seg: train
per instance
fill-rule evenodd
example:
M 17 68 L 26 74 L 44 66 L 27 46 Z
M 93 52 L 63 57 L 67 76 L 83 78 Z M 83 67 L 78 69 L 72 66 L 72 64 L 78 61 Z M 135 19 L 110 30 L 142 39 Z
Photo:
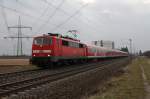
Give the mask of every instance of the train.
M 31 63 L 41 67 L 48 66 L 52 66 L 53 64 L 68 63 L 86 62 L 91 61 L 98 61 L 104 59 L 120 58 L 129 56 L 128 55 L 128 54 L 129 53 L 114 49 L 108 49 L 108 48 L 91 45 L 80 42 L 80 40 L 76 39 L 67 36 L 63 36 L 60 34 L 52 33 L 48 33 L 40 36 L 37 36 L 33 38 L 32 49 L 32 56 L 30 60 Z

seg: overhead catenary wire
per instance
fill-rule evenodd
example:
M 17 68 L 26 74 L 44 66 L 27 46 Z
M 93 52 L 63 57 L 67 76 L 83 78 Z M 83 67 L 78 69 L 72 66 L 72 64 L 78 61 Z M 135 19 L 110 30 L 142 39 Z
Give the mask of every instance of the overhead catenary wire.
M 62 0 L 60 3 L 59 5 L 58 3 L 58 5 L 55 9 L 50 15 L 47 20 L 48 21 L 44 23 L 39 27 L 38 31 L 39 31 L 45 27 L 49 22 L 52 18 L 53 17 L 55 16 L 57 11 L 59 10 L 66 0 Z M 47 0 L 43 0 L 45 1 Z
M 8 27 L 7 14 L 6 16 L 5 10 L 2 6 L 1 8 L 1 12 L 4 19 L 5 24 L 8 32 L 9 32 Z M 3 0 L 2 0 L 2 4 L 3 2 Z
M 42 19 L 40 18 L 29 14 L 18 10 L 13 8 L 8 7 L 4 5 L 0 4 L 1 8 L 2 6 L 3 8 L 11 11 L 22 15 L 25 16 L 38 20 L 38 21 L 47 22 L 45 19 Z M 58 10 L 62 12 L 66 15 L 70 17 L 70 14 L 61 8 L 58 8 L 54 5 L 46 0 L 41 0 L 43 1 L 49 5 L 50 5 L 55 8 L 57 8 L 57 12 Z M 80 21 L 84 22 L 84 21 L 79 19 L 75 17 L 72 18 L 75 18 L 76 21 Z M 56 24 L 52 23 L 51 24 L 51 25 L 55 25 L 56 27 Z M 86 20 L 88 19 L 86 18 L 85 18 Z M 44 13 L 44 12 L 43 11 L 43 13 Z M 87 22 L 86 21 L 86 23 L 87 23 Z M 58 28 L 58 25 L 57 26 Z M 92 26 L 93 26 L 93 25 L 92 24 Z M 94 27 L 95 29 L 95 26 Z M 93 28 L 93 30 L 94 30 L 94 29 Z
M 8 7 L 5 6 L 0 4 L 0 6 L 4 8 L 14 12 L 22 15 L 25 16 L 35 19 L 39 21 L 46 22 L 46 20 L 45 19 L 41 19 L 41 18 L 30 15 L 30 14 L 19 11 L 19 10 Z M 56 6 L 52 4 L 53 3 L 46 1 L 48 0 L 40 0 L 51 6 L 55 8 L 56 8 Z M 64 10 L 60 8 L 58 10 L 62 12 L 66 15 L 70 16 L 71 15 Z M 84 20 L 79 20 L 78 18 L 75 18 L 76 20 L 84 22 L 82 21 Z M 89 19 L 85 16 L 84 15 L 85 18 L 83 18 L 87 20 Z M 53 23 L 52 23 L 50 24 L 57 25 Z M 43 11 L 43 13 L 44 13 L 44 12 Z M 95 23 L 95 22 L 94 21 L 94 23 Z
M 27 13 L 22 12 L 16 9 L 11 8 L 3 5 L 1 4 L 0 3 L 0 7 L 7 9 L 10 11 L 20 14 L 24 16 L 26 16 L 34 19 L 38 19 L 36 16 L 33 16 Z M 43 19 L 39 19 L 40 22 L 41 21 L 45 22 L 47 21 Z
M 70 14 L 61 8 L 59 8 L 60 9 L 56 9 L 68 16 L 70 16 Z M 42 0 L 42 1 L 51 6 L 55 8 L 57 8 L 56 6 L 46 0 Z M 85 15 L 84 18 L 87 22 L 88 20 L 88 24 L 89 22 L 92 23 Z M 81 21 L 85 23 L 84 21 L 79 19 L 79 18 L 74 17 L 75 19 L 76 20 L 81 22 Z M 96 23 L 94 21 L 94 26 L 96 26 Z M 94 29 L 93 30 L 97 29 L 95 28 L 97 27 L 93 27 Z M 86 24 L 87 24 L 87 23 L 86 22 Z M 92 26 L 93 26 L 93 25 L 92 24 Z M 90 27 L 91 27 L 91 26 L 90 25 Z
M 53 6 L 51 7 L 56 8 L 60 11 L 64 13 L 65 15 L 69 15 L 66 11 L 60 8 L 58 8 L 56 7 L 59 7 L 55 5 L 50 2 L 49 2 L 46 0 L 40 0 L 42 1 L 50 6 Z
M 2 16 L 3 16 L 6 27 L 8 32 L 9 32 L 8 27 L 7 17 L 5 12 L 3 8 L 1 8 L 2 12 Z
M 51 30 L 53 31 L 56 30 L 65 24 L 78 14 L 81 10 L 87 6 L 89 5 L 87 4 L 82 5 L 77 11 L 74 12 L 76 13 L 74 13 L 67 18 L 66 20 L 59 24 Z
M 47 4 L 47 6 L 42 13 L 32 24 L 35 25 L 36 25 L 36 24 L 41 17 L 45 15 L 45 14 L 48 10 L 50 6 Z
M 68 16 L 70 16 L 70 14 L 61 8 L 58 8 L 60 9 L 56 9 Z M 58 7 L 54 5 L 46 0 L 42 0 L 42 1 L 51 6 L 55 8 L 56 8 Z M 85 18 L 86 20 L 90 20 L 86 17 Z M 75 19 L 78 20 L 78 18 Z M 88 4 L 88 3 L 87 2 L 87 4 Z M 79 21 L 80 21 L 80 20 L 79 19 Z
M 30 6 L 26 4 L 25 5 L 22 1 L 21 3 L 21 0 L 16 0 L 16 3 L 19 3 L 17 4 L 24 8 L 28 10 L 30 10 Z
M 3 5 L 1 3 L 0 5 L 1 7 L 9 10 L 17 13 L 20 14 L 31 17 L 34 17 L 26 13 L 24 13 L 16 9 L 11 8 Z

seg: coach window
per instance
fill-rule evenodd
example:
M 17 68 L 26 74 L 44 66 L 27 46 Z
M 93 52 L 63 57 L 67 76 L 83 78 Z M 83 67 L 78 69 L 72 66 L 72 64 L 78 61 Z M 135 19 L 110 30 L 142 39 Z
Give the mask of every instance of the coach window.
M 83 44 L 79 44 L 79 48 L 83 48 Z
M 76 47 L 76 43 L 74 42 L 72 42 L 72 47 Z
M 79 44 L 77 43 L 75 43 L 75 47 L 78 48 L 79 46 Z
M 69 42 L 69 47 L 73 47 L 73 42 Z
M 79 43 L 76 43 L 76 48 L 79 48 Z
M 77 42 L 77 48 L 81 47 L 80 46 L 79 42 L 78 44 Z
M 62 40 L 62 45 L 65 46 L 69 46 L 69 42 L 64 40 Z
M 73 41 L 73 46 L 71 47 L 76 47 L 76 43 L 74 42 Z
M 70 42 L 70 47 L 75 47 L 75 43 L 74 42 Z

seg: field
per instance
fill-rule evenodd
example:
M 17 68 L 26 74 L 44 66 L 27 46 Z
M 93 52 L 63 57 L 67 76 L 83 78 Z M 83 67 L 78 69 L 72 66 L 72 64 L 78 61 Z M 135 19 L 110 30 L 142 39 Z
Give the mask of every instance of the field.
M 26 59 L 5 59 L 7 58 L 3 59 L 1 57 L 0 62 L 0 73 L 14 72 L 19 71 L 28 70 L 38 68 L 34 66 L 29 64 L 29 59 L 25 58 Z
M 12 65 L 10 66 L 17 65 L 29 65 L 29 59 L 0 59 L 0 66 L 7 66 Z
M 100 91 L 95 94 L 88 97 L 88 99 L 150 99 L 150 85 L 149 87 L 150 81 L 150 59 L 144 57 L 140 57 L 132 61 L 132 64 L 128 65 L 124 70 L 126 72 L 121 75 L 116 77 L 114 77 L 106 83 L 104 89 L 103 87 L 103 91 Z

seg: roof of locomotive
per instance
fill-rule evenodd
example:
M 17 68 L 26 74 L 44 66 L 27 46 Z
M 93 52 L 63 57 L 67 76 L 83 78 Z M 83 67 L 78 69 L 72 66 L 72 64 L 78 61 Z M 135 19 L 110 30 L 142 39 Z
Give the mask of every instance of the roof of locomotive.
M 60 39 L 69 41 L 83 44 L 85 43 L 80 42 L 80 40 L 72 38 L 67 36 L 63 36 L 60 34 L 53 34 L 55 33 L 51 34 L 53 33 L 47 33 L 49 34 L 44 34 L 41 36 L 37 36 L 33 38 L 44 37 L 51 37 Z

